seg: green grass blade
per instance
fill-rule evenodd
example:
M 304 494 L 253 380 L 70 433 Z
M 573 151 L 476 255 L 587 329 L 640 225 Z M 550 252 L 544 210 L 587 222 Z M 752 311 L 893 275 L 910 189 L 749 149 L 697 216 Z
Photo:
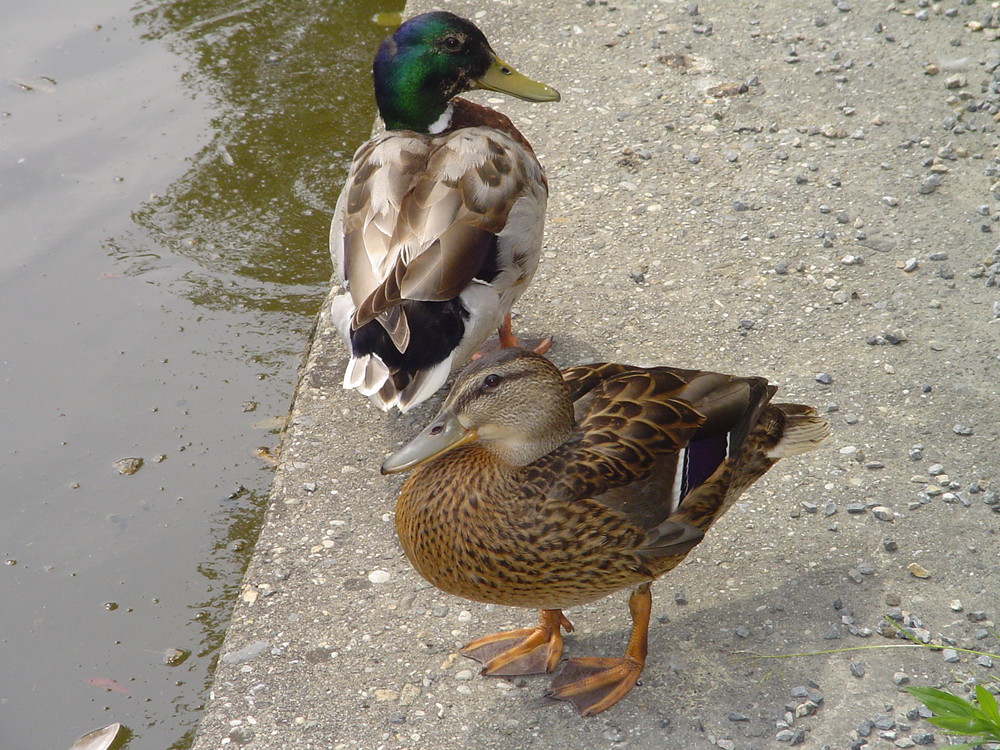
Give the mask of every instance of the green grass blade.
M 945 691 L 927 687 L 907 687 L 907 691 L 923 703 L 934 715 L 926 720 L 933 725 L 960 735 L 981 737 L 980 743 L 987 741 L 1000 742 L 1000 716 L 996 699 L 983 686 L 977 686 L 976 691 L 979 705 Z M 975 747 L 978 743 L 973 742 L 968 747 Z
M 996 735 L 996 726 L 982 717 L 946 716 L 935 715 L 925 720 L 941 728 L 958 734 L 970 736 L 982 736 L 988 739 L 995 737 L 1000 741 L 1000 735 Z
M 1000 737 L 1000 710 L 996 699 L 986 688 L 981 685 L 976 685 L 976 696 L 981 712 L 995 725 L 997 734 Z
M 919 700 L 930 710 L 935 714 L 943 716 L 974 718 L 979 713 L 976 707 L 967 701 L 948 692 L 929 687 L 914 687 L 906 687 L 908 692 Z

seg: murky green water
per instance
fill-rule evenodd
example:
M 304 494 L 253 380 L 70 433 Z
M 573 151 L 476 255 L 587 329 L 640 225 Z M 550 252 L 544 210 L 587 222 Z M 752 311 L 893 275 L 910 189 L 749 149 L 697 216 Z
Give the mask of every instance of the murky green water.
M 186 746 L 195 728 L 242 568 L 262 517 L 271 468 L 254 450 L 277 445 L 276 429 L 289 403 L 297 364 L 330 274 L 325 233 L 350 153 L 368 134 L 374 112 L 367 66 L 382 31 L 368 21 L 374 11 L 400 10 L 403 2 L 148 2 L 53 0 L 7 5 L 0 33 L 0 287 L 5 322 L 0 332 L 0 564 L 0 738 L 2 750 L 68 747 L 79 734 L 118 720 L 133 733 L 126 747 L 151 750 Z M 144 459 L 138 473 L 120 476 L 113 464 L 126 456 Z M 192 652 L 177 667 L 164 664 L 167 648 Z

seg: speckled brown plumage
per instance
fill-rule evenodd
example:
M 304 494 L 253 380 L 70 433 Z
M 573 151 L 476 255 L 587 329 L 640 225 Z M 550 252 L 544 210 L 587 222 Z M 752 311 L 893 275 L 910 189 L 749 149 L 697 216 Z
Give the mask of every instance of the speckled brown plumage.
M 544 489 L 549 478 L 527 469 L 510 470 L 496 464 L 482 446 L 474 444 L 457 449 L 430 465 L 416 470 L 400 498 L 396 518 L 397 529 L 408 556 L 420 574 L 443 591 L 477 601 L 543 609 L 564 608 L 599 598 L 649 576 L 637 555 L 608 553 L 613 549 L 631 549 L 639 544 L 643 535 L 625 517 L 586 497 L 572 503 L 549 501 Z M 455 476 L 468 476 L 460 495 L 450 491 Z M 500 505 L 492 500 L 501 492 L 506 502 Z
M 486 637 L 470 654 L 505 673 L 513 673 L 507 651 L 529 671 L 552 664 L 552 644 L 543 664 L 518 644 L 533 637 L 532 650 L 560 627 L 552 612 L 592 601 L 624 588 L 636 589 L 631 607 L 648 615 L 648 584 L 679 564 L 744 490 L 766 472 L 779 458 L 807 451 L 824 439 L 829 427 L 809 406 L 769 403 L 776 389 L 761 379 L 663 367 L 646 368 L 597 363 L 560 372 L 541 356 L 518 350 L 504 350 L 474 363 L 462 373 L 435 421 L 386 465 L 391 469 L 414 453 L 420 463 L 403 485 L 396 508 L 397 533 L 408 558 L 423 577 L 446 592 L 477 601 L 544 610 L 539 628 L 516 632 L 517 638 Z M 611 687 L 585 690 L 577 706 L 587 714 L 602 710 L 626 693 L 641 667 L 614 662 Z M 637 620 L 631 648 L 633 663 L 644 649 L 645 625 Z M 461 432 L 463 445 L 441 448 L 442 433 L 453 443 Z M 587 675 L 575 674 L 571 693 Z

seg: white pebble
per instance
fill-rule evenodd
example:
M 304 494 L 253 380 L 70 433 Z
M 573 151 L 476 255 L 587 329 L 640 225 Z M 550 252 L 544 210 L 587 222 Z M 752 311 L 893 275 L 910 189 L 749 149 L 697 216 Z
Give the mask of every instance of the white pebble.
M 386 583 L 391 579 L 391 575 L 388 571 L 380 570 L 371 571 L 367 576 L 370 582 L 377 584 Z
M 872 508 L 873 515 L 880 520 L 890 522 L 894 522 L 894 517 L 892 511 L 888 507 L 879 505 Z

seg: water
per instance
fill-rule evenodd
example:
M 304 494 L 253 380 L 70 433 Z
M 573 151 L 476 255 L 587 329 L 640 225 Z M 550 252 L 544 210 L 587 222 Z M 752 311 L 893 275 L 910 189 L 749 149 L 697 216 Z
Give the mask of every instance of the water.
M 280 424 L 293 390 L 295 370 L 330 275 L 326 238 L 329 216 L 352 151 L 368 134 L 374 112 L 368 67 L 382 29 L 368 22 L 374 11 L 399 11 L 402 2 L 156 2 L 50 0 L 47 4 L 7 3 L 0 35 L 0 301 L 0 587 L 0 750 L 66 749 L 79 735 L 117 720 L 128 726 L 131 749 L 185 748 L 192 738 L 242 570 L 262 518 L 272 468 L 257 449 L 276 449 Z M 135 475 L 119 475 L 114 462 L 129 457 L 144 459 Z M 168 648 L 190 653 L 177 667 L 163 664 Z

